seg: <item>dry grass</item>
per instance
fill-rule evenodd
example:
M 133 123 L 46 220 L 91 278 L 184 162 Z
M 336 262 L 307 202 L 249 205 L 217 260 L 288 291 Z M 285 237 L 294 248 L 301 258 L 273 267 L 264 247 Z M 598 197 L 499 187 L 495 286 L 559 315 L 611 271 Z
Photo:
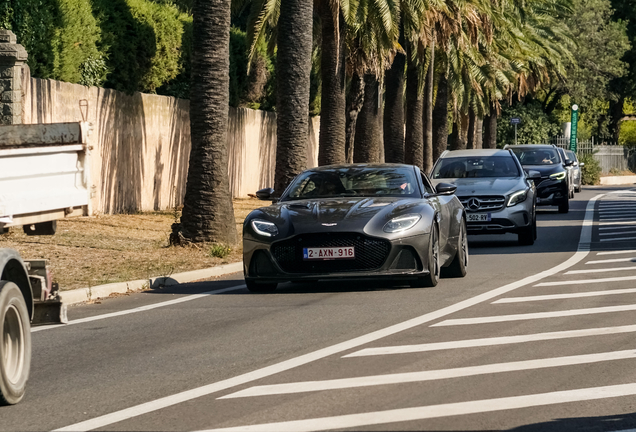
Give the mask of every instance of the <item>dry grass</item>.
M 184 247 L 168 247 L 168 239 L 175 216 L 175 212 L 153 212 L 147 213 L 74 218 L 58 221 L 57 235 L 51 236 L 26 236 L 20 227 L 10 229 L 9 233 L 0 236 L 0 247 L 14 248 L 26 259 L 48 258 L 55 279 L 63 290 L 88 287 L 109 283 L 141 279 L 158 276 L 168 276 L 175 273 L 211 267 L 222 264 L 241 261 L 242 245 L 232 245 L 232 252 L 223 259 L 210 256 L 211 245 Z M 250 211 L 268 203 L 254 199 L 234 200 L 235 216 L 239 238 L 244 219 Z

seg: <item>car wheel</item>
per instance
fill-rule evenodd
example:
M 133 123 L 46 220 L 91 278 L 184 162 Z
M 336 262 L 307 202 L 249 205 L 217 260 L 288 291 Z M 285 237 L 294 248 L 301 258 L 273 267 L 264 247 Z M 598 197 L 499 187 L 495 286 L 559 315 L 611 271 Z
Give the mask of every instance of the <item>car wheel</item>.
M 444 277 L 456 278 L 463 277 L 467 274 L 467 268 L 469 257 L 465 222 L 462 221 L 458 238 L 457 251 L 453 260 L 449 266 L 441 269 L 441 275 Z
M 31 357 L 31 342 L 30 319 L 25 300 L 18 286 L 11 282 L 0 280 L 0 404 L 17 404 L 24 396 L 29 373 Z
M 581 191 L 581 186 L 575 188 L 575 193 L 580 193 Z
M 522 231 L 518 233 L 518 240 L 519 244 L 524 246 L 533 245 L 535 240 L 536 226 L 536 221 L 533 221 L 532 225 L 526 228 Z
M 277 287 L 277 283 L 258 283 L 253 280 L 245 280 L 246 285 L 249 291 L 255 293 L 270 293 L 275 291 Z
M 440 274 L 439 251 L 439 235 L 437 226 L 433 224 L 429 240 L 428 249 L 428 262 L 429 274 L 411 282 L 411 287 L 435 287 L 438 283 Z
M 561 213 L 568 213 L 569 211 L 569 200 L 567 197 L 558 207 L 558 212 Z

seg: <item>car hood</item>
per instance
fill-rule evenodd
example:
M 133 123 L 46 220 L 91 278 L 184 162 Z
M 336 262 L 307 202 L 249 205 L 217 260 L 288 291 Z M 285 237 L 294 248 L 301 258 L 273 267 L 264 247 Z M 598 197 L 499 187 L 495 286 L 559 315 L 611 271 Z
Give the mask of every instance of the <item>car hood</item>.
M 561 164 L 557 164 L 553 165 L 523 165 L 524 170 L 527 172 L 532 170 L 540 172 L 542 177 L 546 177 L 553 174 L 565 171 L 567 169 Z
M 248 216 L 248 220 L 256 218 L 262 218 L 276 223 L 284 236 L 295 234 L 307 233 L 343 231 L 365 231 L 370 222 L 375 221 L 370 225 L 383 226 L 390 219 L 401 214 L 419 211 L 423 203 L 422 199 L 406 198 L 376 198 L 349 197 L 345 198 L 319 199 L 280 202 L 270 206 L 257 209 Z
M 436 185 L 441 182 L 457 184 L 457 189 L 455 193 L 458 196 L 491 195 L 506 195 L 511 192 L 525 188 L 525 183 L 521 177 L 515 178 L 468 178 L 446 179 L 441 179 L 433 181 Z

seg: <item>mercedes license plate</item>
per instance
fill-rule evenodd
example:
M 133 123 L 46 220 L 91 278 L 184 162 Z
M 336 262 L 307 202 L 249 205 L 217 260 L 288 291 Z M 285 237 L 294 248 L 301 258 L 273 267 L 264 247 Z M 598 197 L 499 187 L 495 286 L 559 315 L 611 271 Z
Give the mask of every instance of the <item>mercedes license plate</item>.
M 467 214 L 467 221 L 470 222 L 482 222 L 491 221 L 491 214 L 489 213 L 486 214 L 484 213 L 480 214 Z
M 345 259 L 355 259 L 355 254 L 354 247 L 352 246 L 350 247 L 327 247 L 307 248 L 303 248 L 303 256 L 304 260 L 322 260 Z

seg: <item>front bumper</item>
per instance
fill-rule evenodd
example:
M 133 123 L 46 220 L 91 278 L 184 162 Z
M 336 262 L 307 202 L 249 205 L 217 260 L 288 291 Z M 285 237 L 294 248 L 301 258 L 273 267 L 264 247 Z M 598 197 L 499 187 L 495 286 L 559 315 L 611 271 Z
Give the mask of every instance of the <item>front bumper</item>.
M 279 283 L 293 281 L 339 280 L 344 279 L 353 280 L 370 279 L 413 280 L 429 273 L 428 269 L 427 254 L 421 251 L 428 251 L 429 233 L 393 240 L 376 238 L 354 233 L 336 233 L 317 235 L 310 234 L 298 235 L 271 243 L 261 242 L 251 239 L 243 239 L 243 258 L 245 279 L 258 281 L 264 283 Z M 340 244 L 344 246 L 355 240 L 356 258 L 352 260 L 340 260 L 308 261 L 303 259 L 302 248 L 307 247 L 330 247 L 334 244 Z M 385 246 L 374 246 L 373 252 L 363 251 L 366 243 L 376 242 Z M 361 237 L 356 239 L 352 236 Z
M 569 195 L 568 185 L 566 180 L 553 180 L 548 178 L 543 180 L 536 186 L 537 192 L 537 206 L 559 205 L 568 199 Z
M 496 211 L 490 212 L 491 217 L 491 221 L 475 222 L 467 222 L 467 228 L 468 234 L 475 235 L 495 234 L 518 233 L 527 229 L 532 223 L 532 200 L 529 196 L 524 202 L 511 207 L 505 207 Z

